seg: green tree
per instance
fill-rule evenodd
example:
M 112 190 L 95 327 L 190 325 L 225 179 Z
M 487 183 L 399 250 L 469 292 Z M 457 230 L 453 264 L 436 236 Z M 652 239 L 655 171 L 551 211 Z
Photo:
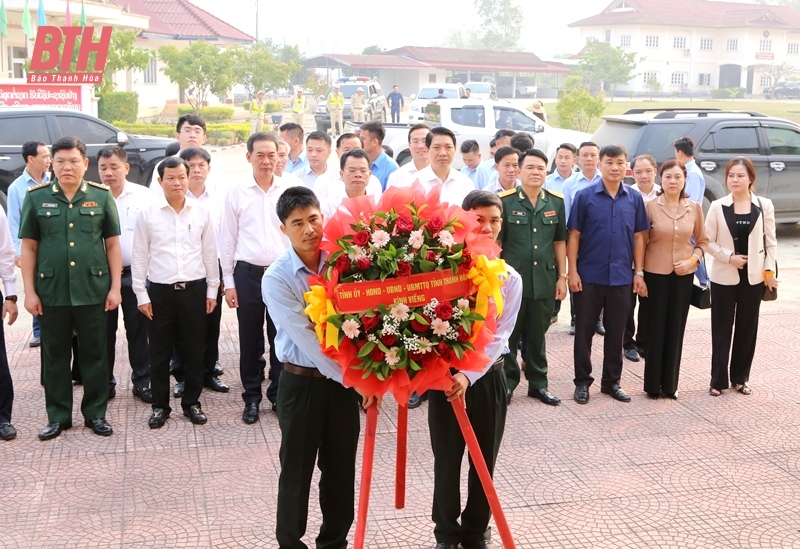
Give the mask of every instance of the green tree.
M 298 45 L 291 45 L 283 44 L 274 46 L 274 52 L 277 58 L 282 62 L 291 64 L 292 70 L 290 74 L 290 83 L 294 85 L 303 85 L 309 76 L 310 70 L 304 67 L 305 57 L 300 51 Z
M 159 49 L 159 56 L 168 66 L 163 70 L 164 74 L 181 87 L 186 90 L 194 89 L 194 101 L 189 100 L 197 114 L 211 93 L 223 99 L 235 82 L 235 68 L 238 54 L 233 50 L 222 50 L 208 42 L 202 40 L 194 42 L 184 50 L 180 50 L 174 46 L 164 46 Z
M 651 76 L 645 83 L 645 89 L 650 92 L 650 99 L 653 100 L 655 94 L 661 92 L 663 86 L 658 80 L 656 76 Z
M 790 77 L 794 76 L 800 73 L 800 68 L 786 63 L 776 64 L 758 64 L 748 68 L 753 68 L 755 72 L 769 76 L 771 84 L 770 100 L 775 97 L 777 84 L 784 81 Z
M 516 51 L 520 49 L 519 42 L 522 31 L 524 12 L 515 0 L 473 0 L 481 25 L 477 28 L 452 30 L 444 40 L 444 46 L 467 49 L 481 49 L 495 51 Z
M 289 76 L 300 68 L 293 62 L 284 62 L 279 59 L 277 49 L 269 39 L 256 43 L 245 49 L 236 50 L 235 76 L 236 82 L 244 86 L 251 99 L 255 97 L 259 90 L 275 90 L 288 87 L 289 82 Z
M 574 72 L 591 90 L 610 89 L 613 97 L 613 93 L 617 85 L 628 83 L 635 76 L 634 71 L 638 65 L 644 58 L 637 59 L 636 54 L 632 52 L 625 52 L 621 47 L 614 47 L 605 42 L 595 41 L 590 43 L 581 57 L 578 68 Z
M 559 92 L 559 97 L 556 107 L 560 127 L 587 132 L 592 119 L 601 116 L 605 108 L 605 96 L 603 92 L 593 95 L 588 85 L 584 83 L 580 77 L 575 75 L 570 75 L 565 82 L 565 88 Z

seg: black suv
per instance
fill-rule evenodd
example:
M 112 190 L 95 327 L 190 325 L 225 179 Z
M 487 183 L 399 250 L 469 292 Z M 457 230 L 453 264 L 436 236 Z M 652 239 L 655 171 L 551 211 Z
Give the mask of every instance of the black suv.
M 155 166 L 165 155 L 165 148 L 176 140 L 164 138 L 130 135 L 99 119 L 76 111 L 57 109 L 15 108 L 3 108 L 0 112 L 0 203 L 5 209 L 8 186 L 23 172 L 25 165 L 21 153 L 22 144 L 33 139 L 50 145 L 61 137 L 69 136 L 76 137 L 86 144 L 90 162 L 85 179 L 100 182 L 97 167 L 97 153 L 103 147 L 112 144 L 124 147 L 131 167 L 128 180 L 145 186 L 149 185 Z
M 770 117 L 756 112 L 726 111 L 715 109 L 632 109 L 621 115 L 603 116 L 604 121 L 591 138 L 601 146 L 609 144 L 621 144 L 627 148 L 630 160 L 641 154 L 651 154 L 660 163 L 674 157 L 673 142 L 680 137 L 690 136 L 695 144 L 695 161 L 704 173 L 706 183 L 704 207 L 706 212 L 710 202 L 728 194 L 725 184 L 725 168 L 729 160 L 737 156 L 746 156 L 755 164 L 757 175 L 755 187 L 760 195 L 770 198 L 774 202 L 777 223 L 792 223 L 800 221 L 800 125 L 787 120 Z
M 774 93 L 774 98 L 779 100 L 786 98 L 800 98 L 800 82 L 783 82 L 776 85 Z M 771 99 L 773 95 L 771 87 L 766 87 L 763 91 L 764 97 L 767 99 Z

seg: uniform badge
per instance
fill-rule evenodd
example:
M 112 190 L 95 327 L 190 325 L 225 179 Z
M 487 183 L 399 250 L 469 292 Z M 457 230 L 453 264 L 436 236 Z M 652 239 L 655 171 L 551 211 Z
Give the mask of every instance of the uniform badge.
M 556 216 L 556 211 L 547 211 L 543 214 L 545 218 L 549 217 L 553 217 Z
M 523 217 L 526 216 L 526 212 L 524 211 L 512 211 L 512 215 L 515 216 L 519 216 Z
M 88 202 L 84 202 L 81 206 L 82 207 L 97 207 L 98 205 L 96 202 L 92 201 Z
M 58 208 L 58 204 L 56 203 L 43 203 L 42 206 L 42 208 Z

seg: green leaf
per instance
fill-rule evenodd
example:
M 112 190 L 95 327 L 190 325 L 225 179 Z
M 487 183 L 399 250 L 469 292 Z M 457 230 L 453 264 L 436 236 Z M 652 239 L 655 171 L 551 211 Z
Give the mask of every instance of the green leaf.
M 326 318 L 326 322 L 327 322 L 333 325 L 338 329 L 341 330 L 342 325 L 345 319 L 340 315 L 330 315 Z
M 463 255 L 463 251 L 459 250 L 458 252 L 448 256 L 448 259 L 455 260 L 461 259 Z M 453 247 L 453 251 L 455 248 L 456 247 Z
M 375 345 L 375 343 L 369 340 L 359 352 L 357 355 L 358 358 L 365 358 L 369 356 L 370 352 L 374 349 Z
M 378 341 L 377 346 L 378 344 L 379 349 L 385 353 L 388 353 L 389 351 L 389 350 L 382 342 Z
M 458 343 L 451 343 L 451 348 L 458 358 L 460 361 L 463 357 L 464 351 L 460 344 Z
M 420 270 L 425 273 L 433 271 L 437 267 L 436 263 L 430 261 L 424 260 L 420 260 L 419 265 Z
M 426 326 L 431 324 L 423 317 L 423 316 L 416 312 L 414 312 L 413 315 L 414 319 L 421 324 L 426 325 Z

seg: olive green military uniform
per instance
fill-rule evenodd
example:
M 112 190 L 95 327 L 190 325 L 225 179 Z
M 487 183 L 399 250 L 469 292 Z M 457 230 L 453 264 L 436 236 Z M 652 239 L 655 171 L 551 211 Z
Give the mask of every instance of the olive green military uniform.
M 108 396 L 108 379 L 105 302 L 111 283 L 104 239 L 121 235 L 117 209 L 109 188 L 104 185 L 83 181 L 72 199 L 68 201 L 57 181 L 36 185 L 29 189 L 22 206 L 19 238 L 38 241 L 35 275 L 35 290 L 42 304 L 43 313 L 39 318 L 41 332 L 46 406 L 49 423 L 64 423 L 72 421 L 72 387 L 70 371 L 73 330 L 78 335 L 78 358 L 83 378 L 83 396 L 81 411 L 86 420 L 105 418 Z
M 498 240 L 503 250 L 502 258 L 519 272 L 523 281 L 523 298 L 515 327 L 509 340 L 510 358 L 504 366 L 508 388 L 512 392 L 520 382 L 520 370 L 517 360 L 517 350 L 523 328 L 526 335 L 526 358 L 525 375 L 529 383 L 529 390 L 547 389 L 547 363 L 545 333 L 549 327 L 555 299 L 557 277 L 554 242 L 568 240 L 564 202 L 561 194 L 541 189 L 535 207 L 520 186 L 516 188 L 499 193 L 503 206 L 503 224 Z

